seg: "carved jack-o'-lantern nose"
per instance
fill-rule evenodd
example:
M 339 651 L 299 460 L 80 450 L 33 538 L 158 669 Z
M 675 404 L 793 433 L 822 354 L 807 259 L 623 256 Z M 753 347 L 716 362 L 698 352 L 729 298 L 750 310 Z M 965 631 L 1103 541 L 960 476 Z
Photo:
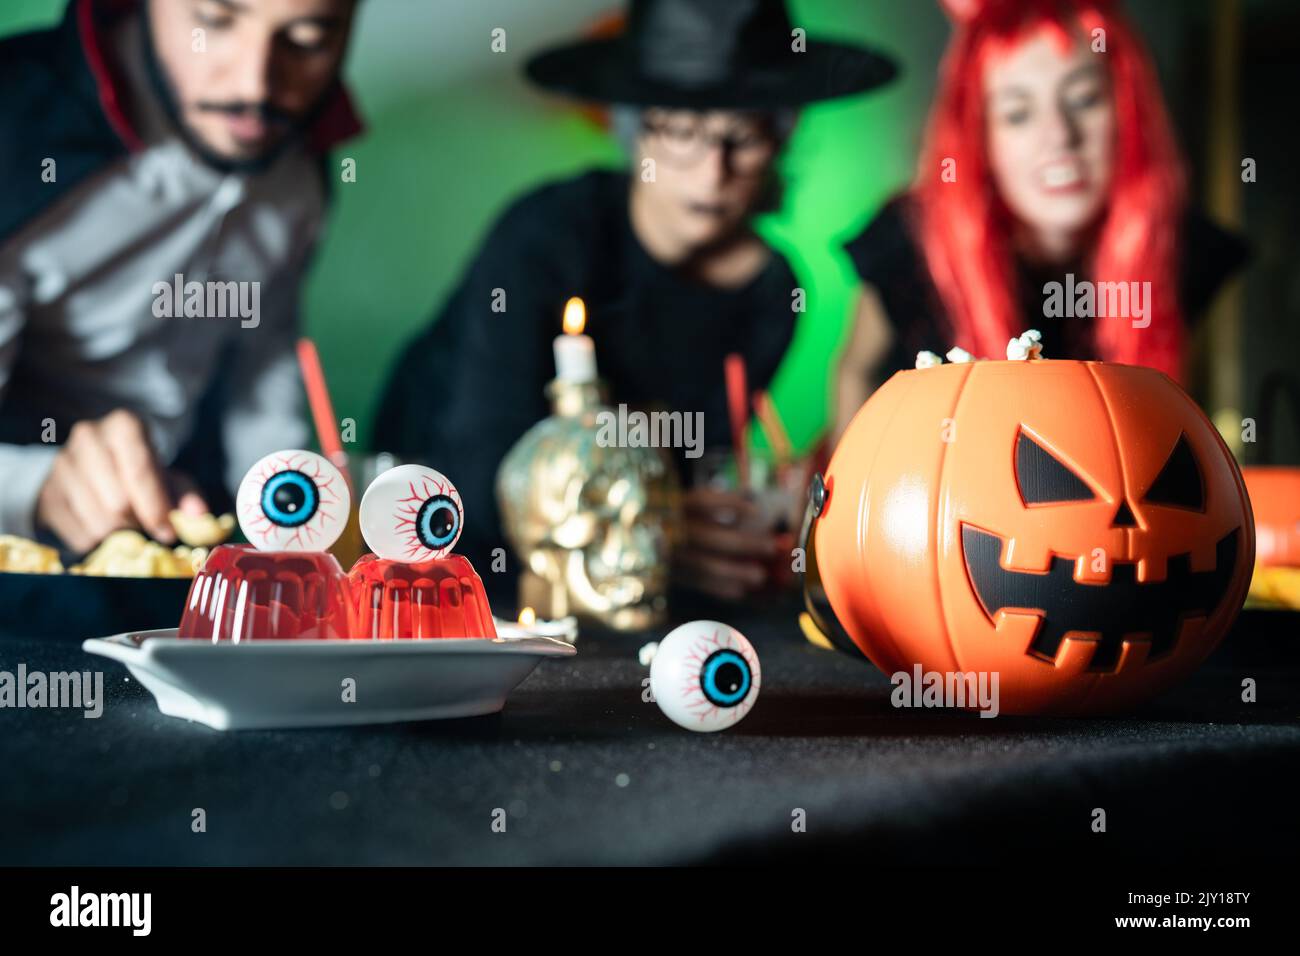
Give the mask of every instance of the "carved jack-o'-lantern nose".
M 1111 524 L 1111 527 L 1118 528 L 1132 528 L 1137 527 L 1137 522 L 1127 501 L 1121 501 L 1119 508 Z

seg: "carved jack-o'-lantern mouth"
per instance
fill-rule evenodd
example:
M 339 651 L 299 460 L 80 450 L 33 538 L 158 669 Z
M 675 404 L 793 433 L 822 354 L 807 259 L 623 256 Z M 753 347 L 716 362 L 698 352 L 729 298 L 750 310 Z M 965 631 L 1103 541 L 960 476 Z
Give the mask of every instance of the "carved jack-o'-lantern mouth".
M 1124 639 L 1150 641 L 1149 661 L 1172 652 L 1184 620 L 1195 617 L 1209 617 L 1218 608 L 1231 581 L 1238 556 L 1240 528 L 1227 533 L 1217 544 L 1215 568 L 1205 571 L 1192 571 L 1190 552 L 1169 557 L 1165 579 L 1143 583 L 1136 579 L 1137 562 L 1114 561 L 1109 583 L 1079 583 L 1074 576 L 1075 560 L 1054 555 L 1048 572 L 1007 570 L 1000 563 L 1003 538 L 963 523 L 962 542 L 966 568 L 974 593 L 992 623 L 999 611 L 1036 613 L 1041 617 L 1027 653 L 1053 663 L 1064 638 L 1069 634 L 1098 643 L 1089 666 L 1090 671 L 1113 672 L 1117 669 Z

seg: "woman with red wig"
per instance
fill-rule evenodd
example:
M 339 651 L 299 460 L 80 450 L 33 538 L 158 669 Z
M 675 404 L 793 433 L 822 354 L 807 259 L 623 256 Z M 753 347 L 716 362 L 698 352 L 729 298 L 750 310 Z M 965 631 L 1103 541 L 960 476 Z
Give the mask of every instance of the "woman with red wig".
M 911 191 L 891 201 L 847 250 L 865 283 L 853 331 L 839 367 L 836 435 L 873 389 L 896 370 L 911 367 L 921 349 L 943 353 L 954 345 L 982 358 L 1002 358 L 1009 340 L 1029 328 L 1040 329 L 1048 358 L 1089 358 L 1153 366 L 1182 381 L 1189 320 L 1203 313 L 1220 285 L 1247 258 L 1244 244 L 1186 207 L 1185 173 L 1148 54 L 1114 0 L 943 0 L 955 24 L 940 78 L 917 179 Z

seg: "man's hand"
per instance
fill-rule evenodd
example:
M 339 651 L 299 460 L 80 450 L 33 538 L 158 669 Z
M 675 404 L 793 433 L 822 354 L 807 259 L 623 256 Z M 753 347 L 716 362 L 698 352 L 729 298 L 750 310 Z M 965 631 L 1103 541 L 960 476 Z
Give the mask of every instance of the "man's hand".
M 765 526 L 760 510 L 754 502 L 737 493 L 701 487 L 687 489 L 683 497 L 685 532 L 675 558 L 676 575 L 680 584 L 724 600 L 739 600 L 765 586 L 768 582 L 770 565 L 782 547 L 779 536 Z
M 142 421 L 129 411 L 116 410 L 101 419 L 74 424 L 37 499 L 37 522 L 53 531 L 70 550 L 89 552 L 111 532 L 120 528 L 137 527 L 159 542 L 171 545 L 177 539 L 167 516 L 173 505 L 168 476 L 158 465 Z M 189 492 L 181 500 L 187 511 L 205 507 L 196 494 Z

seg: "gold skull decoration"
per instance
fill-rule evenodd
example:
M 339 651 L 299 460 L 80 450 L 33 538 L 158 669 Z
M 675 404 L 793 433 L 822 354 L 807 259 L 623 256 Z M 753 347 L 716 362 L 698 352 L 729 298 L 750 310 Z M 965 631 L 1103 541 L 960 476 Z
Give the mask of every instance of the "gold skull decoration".
M 680 498 L 675 470 L 659 448 L 605 444 L 598 440 L 597 414 L 603 410 L 594 387 L 552 384 L 556 414 L 531 427 L 504 458 L 497 474 L 497 494 L 506 536 L 524 567 L 520 583 L 521 604 L 533 607 L 541 617 L 556 618 L 572 614 L 618 630 L 641 630 L 659 625 L 666 617 L 671 551 L 680 529 Z

